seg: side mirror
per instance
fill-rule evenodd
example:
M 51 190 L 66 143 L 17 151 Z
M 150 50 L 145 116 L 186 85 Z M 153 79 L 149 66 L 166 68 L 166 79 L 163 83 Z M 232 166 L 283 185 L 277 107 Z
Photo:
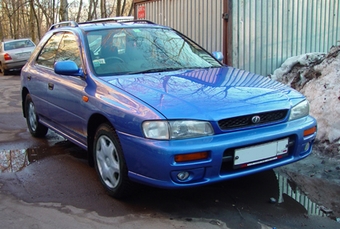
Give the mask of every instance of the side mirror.
M 212 54 L 218 61 L 222 62 L 224 58 L 223 54 L 221 53 L 223 52 L 218 51 L 214 51 L 213 53 L 212 51 Z
M 67 60 L 65 61 L 57 61 L 54 65 L 54 72 L 58 74 L 64 75 L 79 76 L 83 76 L 83 72 L 82 69 L 78 68 L 77 64 L 73 61 Z

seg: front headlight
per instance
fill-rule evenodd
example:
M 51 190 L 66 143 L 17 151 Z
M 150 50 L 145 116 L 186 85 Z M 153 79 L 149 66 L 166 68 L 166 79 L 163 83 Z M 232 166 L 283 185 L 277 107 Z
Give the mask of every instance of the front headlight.
M 143 131 L 146 138 L 157 139 L 161 140 L 174 139 L 196 138 L 197 137 L 212 135 L 214 133 L 212 127 L 210 123 L 205 121 L 187 120 L 176 120 L 172 121 L 147 121 L 142 124 Z
M 292 108 L 291 111 L 289 119 L 290 121 L 293 120 L 304 117 L 308 115 L 309 115 L 309 104 L 307 100 L 304 100 Z

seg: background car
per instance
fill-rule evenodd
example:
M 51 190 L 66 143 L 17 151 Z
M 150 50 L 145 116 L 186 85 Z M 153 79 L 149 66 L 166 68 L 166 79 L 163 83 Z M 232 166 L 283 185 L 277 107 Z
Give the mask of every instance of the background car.
M 218 59 L 222 58 L 221 53 L 210 54 L 200 46 L 174 29 L 143 20 L 119 22 L 107 19 L 84 23 L 64 22 L 52 26 L 43 38 L 21 72 L 23 114 L 27 121 L 28 129 L 34 137 L 44 137 L 50 128 L 74 143 L 87 150 L 90 165 L 94 165 L 100 181 L 111 196 L 118 198 L 128 195 L 132 190 L 135 182 L 163 188 L 176 188 L 195 187 L 247 175 L 281 166 L 305 158 L 311 153 L 317 130 L 316 120 L 309 115 L 309 103 L 303 95 L 291 88 L 271 79 L 222 64 Z
M 21 69 L 25 64 L 29 58 L 36 46 L 30 39 L 14 39 L 16 40 L 12 40 L 1 42 L 0 51 L 0 73 L 6 75 L 8 74 L 10 70 L 19 69 Z

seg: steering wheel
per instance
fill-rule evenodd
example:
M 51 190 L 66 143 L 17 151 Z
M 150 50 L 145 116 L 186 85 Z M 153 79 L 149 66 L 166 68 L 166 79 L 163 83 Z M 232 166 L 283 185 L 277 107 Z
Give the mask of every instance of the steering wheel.
M 122 63 L 124 63 L 126 62 L 122 59 L 118 57 L 114 56 L 110 56 L 110 57 L 105 58 L 105 62 L 106 61 L 110 62 L 110 60 L 116 60 Z

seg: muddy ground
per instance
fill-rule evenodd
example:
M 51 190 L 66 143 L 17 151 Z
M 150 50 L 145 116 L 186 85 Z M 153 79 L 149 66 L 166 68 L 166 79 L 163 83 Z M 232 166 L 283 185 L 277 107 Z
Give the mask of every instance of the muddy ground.
M 318 133 L 316 142 L 313 149 L 313 154 L 307 158 L 294 164 L 279 168 L 282 171 L 302 189 L 302 191 L 307 192 L 309 197 L 315 202 L 323 206 L 328 206 L 329 210 L 339 217 L 340 209 L 340 121 L 340 112 L 339 108 L 340 100 L 339 88 L 340 56 L 340 46 L 332 46 L 328 53 L 311 53 L 287 59 L 277 71 L 271 77 L 292 87 L 304 94 L 310 103 L 310 113 L 318 120 Z
M 138 214 L 146 211 L 151 214 L 151 218 L 144 221 L 148 223 L 162 212 L 172 220 L 174 216 L 211 216 L 228 223 L 231 228 L 246 228 L 255 222 L 264 222 L 271 227 L 261 225 L 253 228 L 293 228 L 297 225 L 303 225 L 303 228 L 340 228 L 340 221 L 338 225 L 333 220 L 340 220 L 340 163 L 339 148 L 337 144 L 316 143 L 312 155 L 296 163 L 275 169 L 288 178 L 290 184 L 297 193 L 301 191 L 331 218 L 332 222 L 328 222 L 325 217 L 318 218 L 305 212 L 305 218 L 298 218 L 305 210 L 290 198 L 283 194 L 284 204 L 269 204 L 269 197 L 277 197 L 278 188 L 275 175 L 272 171 L 233 181 L 184 192 L 175 192 L 145 189 L 139 196 L 123 204 L 108 197 L 97 181 L 94 171 L 84 162 L 72 153 L 73 158 L 66 155 L 54 155 L 50 158 L 31 158 L 32 165 L 15 174 L 2 174 L 3 185 L 0 189 L 5 193 L 15 193 L 18 198 L 29 203 L 34 202 L 51 202 L 62 203 L 90 211 L 103 212 L 113 214 L 131 212 Z M 19 79 L 15 77 L 3 77 L 2 85 L 3 89 L 2 98 L 2 106 L 7 108 L 1 111 L 0 129 L 1 149 L 20 149 L 42 147 L 42 142 L 31 138 L 27 131 L 26 125 L 21 113 L 21 108 L 19 99 Z M 60 142 L 56 147 L 62 147 L 64 154 L 73 147 L 58 138 L 53 138 L 52 142 Z M 11 139 L 16 138 L 23 140 L 14 144 Z M 38 156 L 37 152 L 30 152 L 31 156 Z M 187 218 L 181 218 L 181 223 L 186 222 Z M 327 227 L 335 223 L 338 227 Z M 70 162 L 70 166 L 65 165 L 65 161 Z M 78 168 L 76 173 L 69 171 Z M 14 206 L 10 202 L 7 206 Z M 206 193 L 211 194 L 205 197 Z M 295 215 L 298 219 L 292 218 Z M 41 174 L 41 178 L 36 174 Z M 44 155 L 45 151 L 40 152 Z
M 312 155 L 298 162 L 285 166 L 276 169 L 287 176 L 291 183 L 291 187 L 297 187 L 308 196 L 311 200 L 319 205 L 326 212 L 330 214 L 330 217 L 340 222 L 340 157 L 338 147 L 335 143 L 331 146 L 320 143 L 315 143 Z

